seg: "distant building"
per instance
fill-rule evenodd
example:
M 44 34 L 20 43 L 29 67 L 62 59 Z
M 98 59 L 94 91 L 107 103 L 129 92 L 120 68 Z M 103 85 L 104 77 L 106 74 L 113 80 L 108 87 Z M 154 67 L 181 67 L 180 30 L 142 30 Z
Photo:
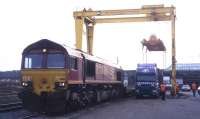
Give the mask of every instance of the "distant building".
M 0 72 L 0 79 L 20 79 L 20 71 L 19 70 L 15 70 L 13 71 L 6 71 Z
M 190 84 L 194 81 L 198 83 L 200 86 L 200 63 L 177 63 L 176 66 L 176 76 L 178 83 L 181 83 L 181 79 L 183 83 L 187 83 Z M 167 76 L 171 76 L 171 71 L 172 67 L 170 66 L 164 70 L 164 75 Z

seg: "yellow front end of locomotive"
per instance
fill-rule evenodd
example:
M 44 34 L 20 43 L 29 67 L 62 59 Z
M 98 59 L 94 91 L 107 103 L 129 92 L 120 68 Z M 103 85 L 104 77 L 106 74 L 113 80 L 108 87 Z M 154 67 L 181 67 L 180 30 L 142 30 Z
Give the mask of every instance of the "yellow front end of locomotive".
M 40 96 L 42 92 L 49 93 L 53 93 L 60 90 L 64 90 L 67 89 L 68 83 L 67 81 L 68 77 L 68 70 L 64 69 L 48 70 L 43 69 L 37 70 L 31 69 L 33 70 L 22 70 L 21 73 L 22 79 L 21 79 L 23 87 L 28 89 L 30 90 L 37 95 Z

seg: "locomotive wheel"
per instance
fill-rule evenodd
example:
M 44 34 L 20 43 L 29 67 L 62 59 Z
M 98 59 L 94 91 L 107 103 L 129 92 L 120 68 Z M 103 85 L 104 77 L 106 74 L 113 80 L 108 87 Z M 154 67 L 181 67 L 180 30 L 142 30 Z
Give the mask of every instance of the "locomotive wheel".
M 93 91 L 93 95 L 91 99 L 91 105 L 93 105 L 97 103 L 97 91 Z
M 89 105 L 90 102 L 88 96 L 86 92 L 84 92 L 83 94 L 82 92 L 80 99 L 81 99 L 80 101 L 80 105 L 83 109 L 84 108 Z
M 97 91 L 97 99 L 96 97 L 97 103 L 99 103 L 101 102 L 101 91 Z

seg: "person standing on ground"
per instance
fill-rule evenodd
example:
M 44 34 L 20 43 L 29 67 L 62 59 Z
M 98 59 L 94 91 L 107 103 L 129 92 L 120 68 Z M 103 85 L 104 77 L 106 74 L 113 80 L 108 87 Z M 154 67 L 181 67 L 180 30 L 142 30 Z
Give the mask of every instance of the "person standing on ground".
M 160 91 L 162 98 L 162 100 L 165 100 L 166 87 L 164 83 L 163 85 L 163 81 L 160 86 Z
M 197 96 L 196 95 L 197 86 L 195 82 L 194 83 L 193 81 L 192 86 L 193 97 Z
M 176 84 L 176 93 L 179 97 L 180 95 L 179 90 L 180 92 L 179 84 Z

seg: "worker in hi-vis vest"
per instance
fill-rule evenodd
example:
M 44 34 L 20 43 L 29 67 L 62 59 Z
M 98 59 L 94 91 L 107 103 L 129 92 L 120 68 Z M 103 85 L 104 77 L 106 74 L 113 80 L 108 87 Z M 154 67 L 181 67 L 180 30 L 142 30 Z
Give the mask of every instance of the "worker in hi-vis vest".
M 197 96 L 196 95 L 197 86 L 195 82 L 194 83 L 193 81 L 192 86 L 193 97 Z
M 166 87 L 166 85 L 162 83 L 161 82 L 160 89 L 160 93 L 162 97 L 162 100 L 165 100 Z

